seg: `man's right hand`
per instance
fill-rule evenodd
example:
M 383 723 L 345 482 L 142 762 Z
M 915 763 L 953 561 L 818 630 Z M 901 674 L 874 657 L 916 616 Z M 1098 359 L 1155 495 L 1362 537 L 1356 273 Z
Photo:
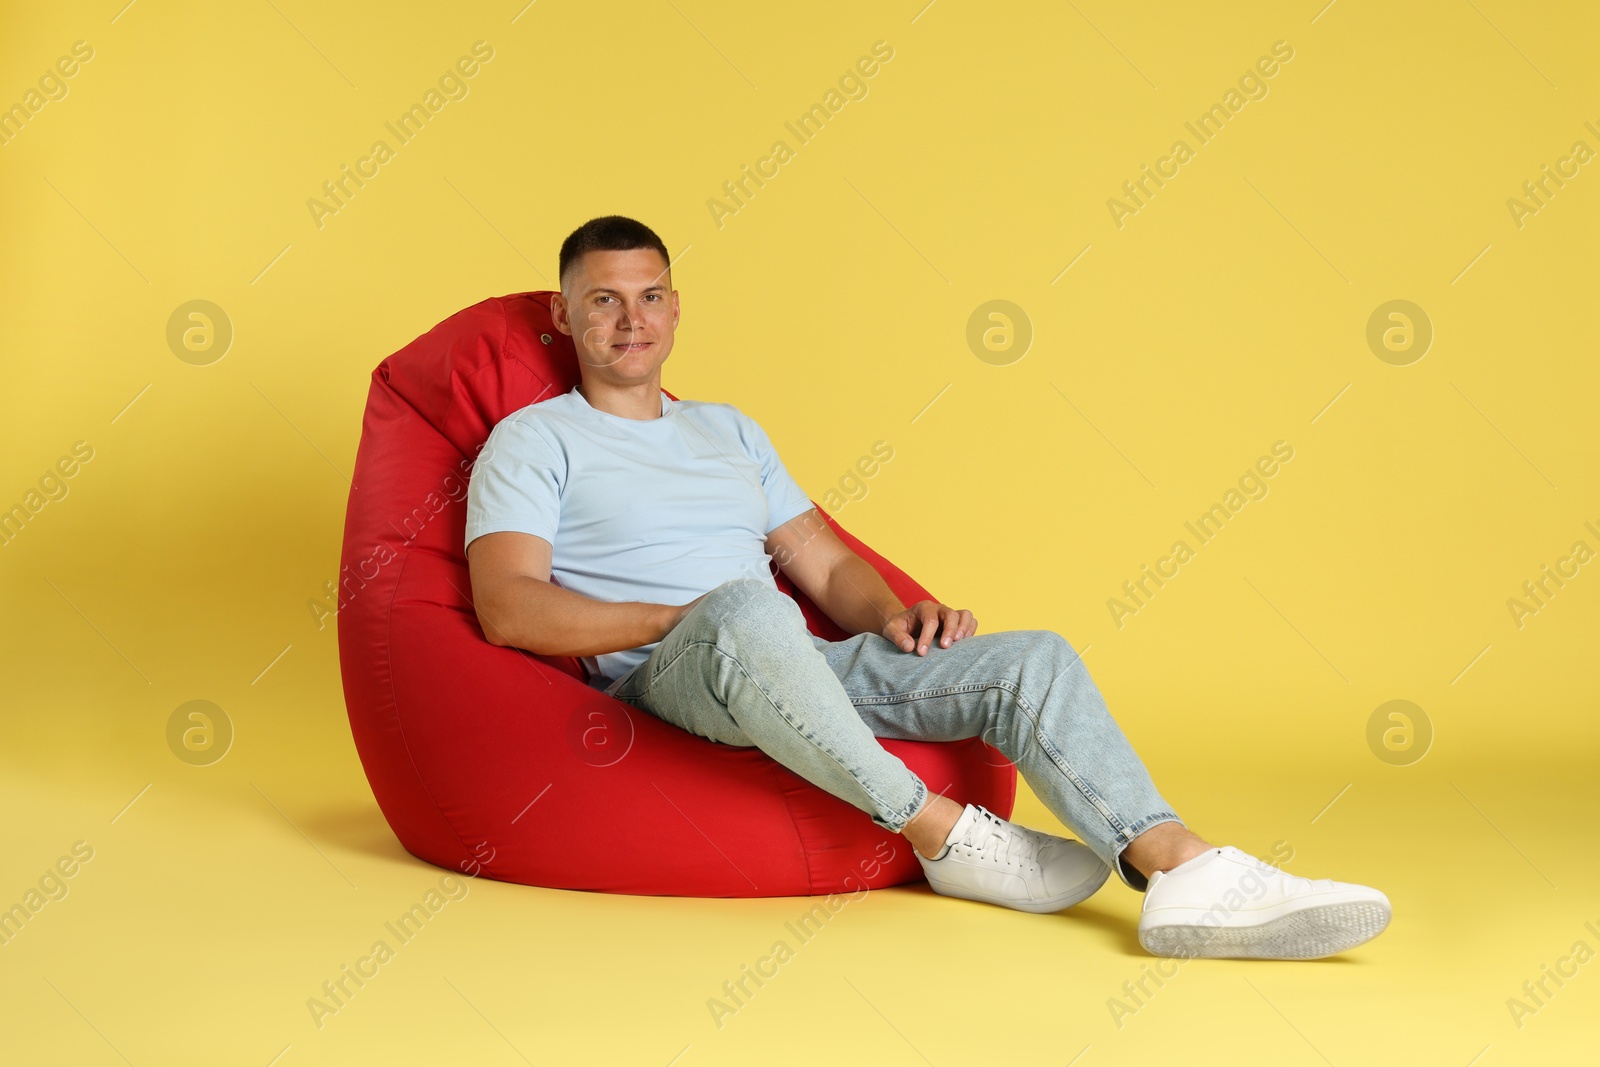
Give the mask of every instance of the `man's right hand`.
M 705 597 L 707 593 L 682 606 L 675 608 L 663 637 L 669 632 Z

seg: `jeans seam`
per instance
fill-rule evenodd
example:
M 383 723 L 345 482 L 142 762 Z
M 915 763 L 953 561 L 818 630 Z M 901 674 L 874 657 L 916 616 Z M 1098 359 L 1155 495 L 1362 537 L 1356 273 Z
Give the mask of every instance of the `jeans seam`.
M 1016 685 L 1003 679 L 990 682 L 972 682 L 930 689 L 912 690 L 853 700 L 853 704 L 898 703 L 934 697 L 997 688 L 1011 693 L 1019 707 L 1028 716 L 1032 734 L 1042 750 L 1101 816 L 1120 839 L 1127 829 L 1098 794 L 1088 786 L 1040 727 L 1036 709 Z
M 904 691 L 878 696 L 852 698 L 852 703 L 857 705 L 882 703 L 891 704 L 923 699 L 929 697 L 949 695 L 958 692 L 982 690 L 997 685 L 1004 687 L 1003 683 L 974 682 L 936 688 Z
M 659 665 L 645 684 L 644 688 L 633 699 L 642 699 L 683 655 L 692 648 L 702 645 L 708 645 L 715 648 L 714 642 L 701 640 L 685 641 L 666 663 Z
M 1019 687 L 1014 694 L 1018 703 L 1027 713 L 1032 724 L 1034 736 L 1045 753 L 1057 766 L 1118 834 L 1123 833 L 1123 824 L 1100 796 L 1088 786 L 1066 758 L 1056 747 L 1041 727 L 1035 708 L 1021 692 Z

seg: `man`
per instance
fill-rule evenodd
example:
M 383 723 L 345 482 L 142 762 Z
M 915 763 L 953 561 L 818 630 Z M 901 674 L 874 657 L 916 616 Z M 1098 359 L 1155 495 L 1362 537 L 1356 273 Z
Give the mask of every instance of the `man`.
M 904 606 L 872 567 L 843 544 L 790 476 L 760 426 L 730 404 L 670 399 L 661 391 L 661 367 L 670 354 L 680 311 L 666 248 L 654 231 L 633 219 L 608 215 L 582 224 L 562 244 L 552 318 L 574 341 L 582 380 L 569 393 L 527 406 L 497 423 L 471 476 L 465 533 L 476 611 L 488 640 L 541 654 L 581 656 L 596 688 L 714 742 L 755 747 L 909 839 L 934 892 L 1035 912 L 1056 912 L 1091 896 L 1115 869 L 1127 886 L 1146 892 L 1138 932 L 1146 951 L 1167 956 L 1310 958 L 1345 951 L 1378 935 L 1391 918 L 1387 896 L 1371 887 L 1291 876 L 1231 846 L 1215 847 L 1188 830 L 1154 786 L 1071 646 L 1050 630 L 978 634 L 973 614 L 930 600 Z M 1029 829 L 930 791 L 878 738 L 961 739 L 976 735 L 998 748 L 1081 843 Z M 768 558 L 851 638 L 833 643 L 811 635 L 797 604 L 774 584 Z

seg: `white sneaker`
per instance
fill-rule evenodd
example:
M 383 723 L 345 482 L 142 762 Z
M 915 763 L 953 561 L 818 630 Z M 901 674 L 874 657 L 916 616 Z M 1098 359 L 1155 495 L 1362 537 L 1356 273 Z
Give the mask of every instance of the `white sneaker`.
M 980 805 L 967 804 L 936 858 L 930 859 L 913 849 L 933 890 L 942 895 L 990 903 L 1036 913 L 1055 912 L 1082 901 L 1101 888 L 1111 870 L 1084 844 L 1020 826 L 996 816 Z
M 1311 880 L 1288 874 L 1232 846 L 1223 846 L 1198 856 L 1168 872 L 1157 872 L 1149 879 L 1138 927 L 1139 942 L 1147 951 L 1159 956 L 1306 959 L 1333 955 L 1369 941 L 1385 929 L 1391 918 L 1391 904 L 1384 893 L 1369 887 L 1325 879 Z

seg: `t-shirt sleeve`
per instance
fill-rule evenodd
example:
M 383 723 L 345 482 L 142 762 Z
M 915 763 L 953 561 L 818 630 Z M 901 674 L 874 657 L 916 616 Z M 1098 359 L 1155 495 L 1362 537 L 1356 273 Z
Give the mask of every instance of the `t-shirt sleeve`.
M 560 510 L 560 500 L 568 469 L 565 454 L 531 423 L 512 417 L 496 424 L 473 466 L 468 488 L 465 545 L 488 533 L 511 531 L 537 535 L 554 545 Z
M 814 506 L 809 497 L 788 472 L 766 434 L 759 424 L 741 412 L 752 457 L 759 465 L 762 487 L 768 501 L 768 533 L 795 517 L 808 511 Z

